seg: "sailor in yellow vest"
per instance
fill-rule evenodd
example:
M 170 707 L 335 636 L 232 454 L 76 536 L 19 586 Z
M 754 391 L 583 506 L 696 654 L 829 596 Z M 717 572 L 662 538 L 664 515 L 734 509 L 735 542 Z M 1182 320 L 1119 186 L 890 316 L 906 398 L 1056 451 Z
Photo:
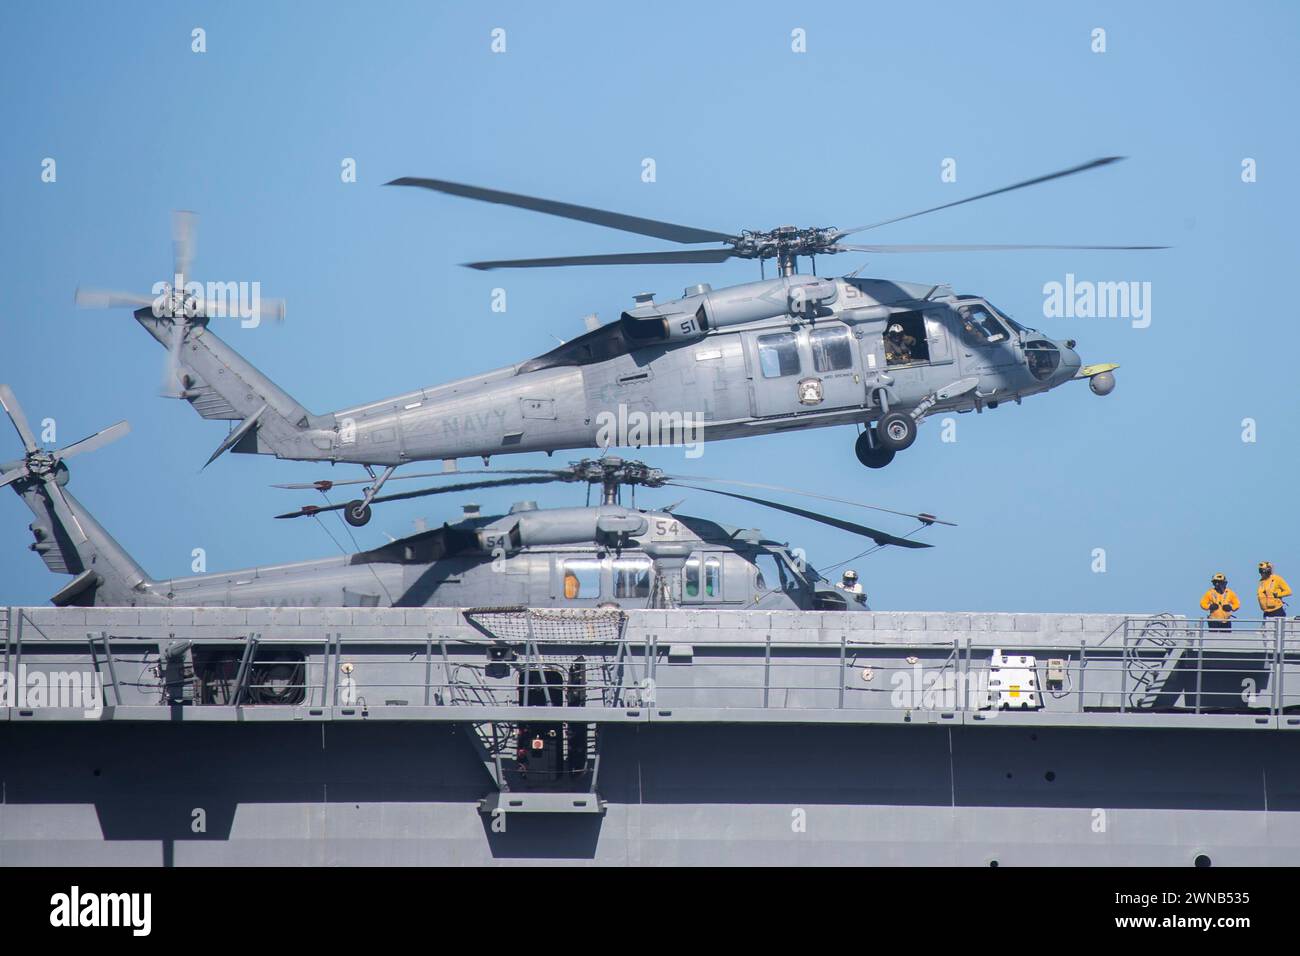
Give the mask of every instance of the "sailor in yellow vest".
M 1200 603 L 1201 608 L 1209 612 L 1208 627 L 1212 629 L 1232 629 L 1231 615 L 1240 609 L 1239 597 L 1227 586 L 1227 579 L 1223 573 L 1216 573 L 1211 580 L 1211 588 L 1205 592 Z
M 1284 579 L 1274 573 L 1270 562 L 1265 561 L 1258 565 L 1260 580 L 1257 593 L 1260 608 L 1265 618 L 1276 617 L 1285 617 L 1286 613 L 1284 598 L 1292 594 L 1292 590 Z

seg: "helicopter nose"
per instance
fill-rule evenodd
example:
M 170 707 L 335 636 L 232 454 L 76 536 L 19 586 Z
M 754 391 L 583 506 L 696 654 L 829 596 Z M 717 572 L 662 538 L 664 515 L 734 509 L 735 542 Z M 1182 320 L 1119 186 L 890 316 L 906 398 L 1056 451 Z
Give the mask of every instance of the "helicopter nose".
M 1073 340 L 1057 343 L 1061 356 L 1061 362 L 1057 377 L 1062 381 L 1072 379 L 1082 366 L 1081 358 L 1073 346 Z
M 1041 387 L 1050 388 L 1072 379 L 1081 367 L 1081 360 L 1074 348 L 1074 342 L 1070 340 L 1058 341 L 1039 336 L 1030 338 L 1024 344 L 1024 358 L 1028 371 Z

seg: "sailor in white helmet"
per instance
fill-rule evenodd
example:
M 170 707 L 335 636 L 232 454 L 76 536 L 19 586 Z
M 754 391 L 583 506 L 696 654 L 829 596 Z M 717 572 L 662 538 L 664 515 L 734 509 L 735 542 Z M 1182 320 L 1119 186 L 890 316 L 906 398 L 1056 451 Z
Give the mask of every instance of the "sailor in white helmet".
M 894 323 L 889 326 L 884 336 L 887 366 L 910 364 L 913 360 L 913 350 L 917 343 L 916 338 L 905 333 L 902 324 Z
M 858 575 L 856 571 L 852 569 L 847 569 L 842 576 L 842 580 L 835 586 L 854 596 L 854 599 L 860 603 L 864 603 L 866 599 L 866 595 L 858 579 Z

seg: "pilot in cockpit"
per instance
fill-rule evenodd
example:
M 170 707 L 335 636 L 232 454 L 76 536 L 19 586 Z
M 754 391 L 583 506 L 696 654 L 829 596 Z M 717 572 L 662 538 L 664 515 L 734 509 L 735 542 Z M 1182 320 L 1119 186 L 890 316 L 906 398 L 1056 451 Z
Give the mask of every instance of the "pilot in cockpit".
M 966 306 L 959 310 L 962 320 L 964 330 L 968 335 L 976 336 L 978 341 L 993 343 L 1005 340 L 1006 334 L 999 324 L 985 308 L 978 306 Z

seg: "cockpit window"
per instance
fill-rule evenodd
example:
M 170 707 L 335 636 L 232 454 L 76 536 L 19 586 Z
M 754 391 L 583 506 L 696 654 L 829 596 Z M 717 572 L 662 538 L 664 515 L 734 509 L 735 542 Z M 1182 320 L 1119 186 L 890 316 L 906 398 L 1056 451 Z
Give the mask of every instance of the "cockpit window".
M 755 556 L 754 560 L 757 568 L 755 583 L 756 590 L 760 595 L 770 590 L 787 590 L 789 586 L 785 567 L 775 554 L 768 552 L 763 552 Z
M 992 344 L 1008 340 L 1009 332 L 993 314 L 990 310 L 982 305 L 968 305 L 960 307 L 959 312 L 961 317 L 964 335 L 978 344 Z
M 760 367 L 764 378 L 774 378 L 797 374 L 801 371 L 795 333 L 783 332 L 759 336 L 757 341 Z
M 1016 332 L 1028 332 L 1033 330 L 1020 324 L 1009 315 L 998 310 L 998 316 Z
M 1052 376 L 1056 371 L 1060 364 L 1061 359 L 1059 349 L 1050 342 L 1045 340 L 1037 339 L 1026 343 L 1024 348 L 1027 365 L 1032 375 L 1039 380 L 1044 380 Z

